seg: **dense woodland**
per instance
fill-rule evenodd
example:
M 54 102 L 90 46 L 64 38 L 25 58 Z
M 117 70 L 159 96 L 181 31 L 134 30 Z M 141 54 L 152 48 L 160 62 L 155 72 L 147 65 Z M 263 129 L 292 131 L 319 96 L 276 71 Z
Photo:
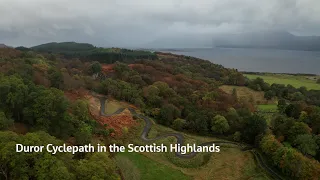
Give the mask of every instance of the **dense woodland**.
M 147 115 L 155 119 L 159 123 L 177 130 L 202 135 L 224 137 L 231 140 L 251 144 L 262 151 L 268 157 L 270 164 L 286 175 L 294 179 L 317 179 L 320 175 L 320 91 L 311 90 L 276 84 L 269 85 L 259 78 L 255 80 L 249 80 L 241 73 L 234 69 L 229 69 L 197 58 L 161 53 L 155 53 L 114 48 L 98 48 L 89 44 L 67 43 L 51 43 L 30 48 L 19 47 L 15 49 L 7 48 L 0 49 L 0 129 L 0 160 L 0 179 L 52 179 L 59 177 L 58 179 L 91 179 L 92 174 L 98 179 L 113 179 L 117 178 L 116 168 L 108 153 L 80 154 L 71 155 L 67 154 L 61 154 L 54 156 L 50 154 L 17 154 L 12 150 L 17 142 L 31 145 L 52 142 L 59 144 L 66 142 L 76 145 L 80 145 L 92 142 L 92 137 L 108 138 L 113 129 L 102 126 L 89 115 L 87 102 L 81 99 L 71 103 L 64 95 L 65 91 L 83 88 L 121 100 L 126 101 L 138 107 Z M 255 103 L 251 100 L 239 99 L 236 92 L 229 95 L 218 88 L 222 85 L 246 86 L 257 91 L 264 91 L 266 99 L 278 98 L 278 111 L 269 126 L 264 116 L 256 112 Z M 13 124 L 22 123 L 28 127 L 28 133 L 24 135 L 11 131 Z

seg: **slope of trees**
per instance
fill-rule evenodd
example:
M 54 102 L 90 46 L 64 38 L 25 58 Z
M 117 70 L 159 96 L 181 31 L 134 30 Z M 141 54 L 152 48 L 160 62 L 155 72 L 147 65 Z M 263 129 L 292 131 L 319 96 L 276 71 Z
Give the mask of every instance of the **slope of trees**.
M 64 91 L 73 90 L 84 88 L 121 100 L 126 101 L 139 107 L 143 113 L 154 118 L 158 123 L 182 131 L 190 132 L 202 135 L 222 135 L 234 140 L 249 143 L 261 148 L 264 153 L 272 159 L 272 163 L 289 176 L 300 179 L 316 177 L 318 171 L 311 172 L 318 167 L 316 162 L 320 156 L 319 150 L 320 144 L 319 136 L 320 128 L 319 92 L 300 88 L 275 84 L 269 85 L 259 78 L 252 81 L 245 79 L 241 73 L 234 69 L 229 69 L 197 58 L 166 54 L 115 48 L 97 48 L 89 44 L 67 43 L 50 43 L 29 49 L 20 47 L 15 50 L 11 49 L 0 56 L 0 130 L 8 130 L 15 123 L 22 123 L 26 125 L 31 133 L 24 136 L 15 134 L 11 132 L 0 132 L 0 143 L 7 144 L 0 151 L 4 152 L 3 156 L 7 156 L 7 149 L 16 142 L 43 143 L 51 141 L 58 143 L 71 139 L 74 145 L 80 145 L 92 142 L 92 136 L 102 136 L 107 138 L 111 130 L 101 126 L 90 117 L 88 110 L 88 102 L 81 100 L 71 102 L 65 98 Z M 115 167 L 107 154 L 78 154 L 73 157 L 53 156 L 49 154 L 44 154 L 46 162 L 38 161 L 39 156 L 20 154 L 13 162 L 26 166 L 30 169 L 15 169 L 11 164 L 9 156 L 0 161 L 0 178 L 14 179 L 20 174 L 23 179 L 42 179 L 49 169 L 68 179 L 115 179 Z M 223 84 L 241 86 L 247 86 L 255 90 L 265 92 L 265 98 L 270 99 L 274 97 L 279 97 L 279 114 L 274 117 L 269 128 L 264 117 L 255 113 L 254 105 L 249 101 L 238 100 L 235 90 L 232 95 L 227 94 L 218 88 Z M 57 162 L 57 166 L 51 166 L 45 163 Z M 304 163 L 298 169 L 298 162 Z M 308 161 L 307 157 L 316 159 Z
M 320 176 L 320 164 L 317 160 L 312 160 L 304 156 L 293 148 L 284 146 L 272 135 L 267 135 L 262 138 L 261 144 L 261 148 L 263 152 L 267 154 L 274 166 L 278 167 L 283 173 L 295 179 L 318 179 Z
M 62 55 L 66 58 L 77 58 L 88 61 L 98 61 L 102 63 L 110 63 L 108 64 L 114 63 L 117 61 L 127 61 L 132 62 L 138 59 L 156 59 L 157 57 L 155 54 L 147 51 L 138 51 L 126 49 L 112 48 L 107 49 L 105 48 L 97 48 L 90 44 L 84 43 L 67 42 L 59 43 L 49 43 L 36 46 L 30 49 L 22 47 L 18 47 L 17 50 L 27 51 L 32 50 L 37 52 L 53 54 L 58 54 Z

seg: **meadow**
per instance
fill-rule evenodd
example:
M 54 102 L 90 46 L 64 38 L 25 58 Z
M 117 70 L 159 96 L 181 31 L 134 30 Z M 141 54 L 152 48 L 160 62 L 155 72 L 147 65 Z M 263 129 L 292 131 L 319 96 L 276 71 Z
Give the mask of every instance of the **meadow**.
M 131 153 L 125 152 L 127 153 L 120 153 L 116 156 L 116 160 L 117 164 L 121 169 L 124 178 L 130 180 L 149 179 L 160 180 L 164 179 L 171 180 L 181 179 L 182 180 L 191 180 L 192 178 L 184 174 L 180 171 L 152 160 L 145 156 L 141 154 L 137 153 Z
M 246 77 L 250 79 L 255 79 L 258 77 L 262 78 L 266 82 L 270 84 L 270 85 L 274 83 L 279 84 L 283 84 L 287 85 L 289 84 L 297 88 L 304 86 L 309 90 L 311 89 L 316 90 L 320 90 L 320 84 L 318 84 L 316 83 L 316 79 L 320 77 L 312 76 L 293 75 L 281 74 L 272 74 L 267 73 L 265 74 L 245 74 Z
M 277 113 L 278 109 L 277 111 L 277 105 L 275 104 L 260 104 L 262 105 L 257 105 L 257 107 L 258 113 L 265 117 L 268 124 L 270 127 L 270 124 L 273 117 L 274 119 L 274 114 Z

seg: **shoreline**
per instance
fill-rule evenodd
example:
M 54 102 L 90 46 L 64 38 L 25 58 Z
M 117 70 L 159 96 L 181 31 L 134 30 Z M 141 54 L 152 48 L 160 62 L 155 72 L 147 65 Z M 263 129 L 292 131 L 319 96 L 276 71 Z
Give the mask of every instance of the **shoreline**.
M 214 64 L 222 65 L 223 66 L 226 68 L 231 69 L 235 69 L 242 73 L 247 74 L 255 74 L 259 75 L 264 74 L 271 74 L 280 75 L 278 74 L 297 76 L 320 76 L 320 72 L 319 74 L 315 73 L 301 72 L 294 73 L 296 72 L 275 72 L 267 71 L 269 70 L 263 71 L 239 70 L 240 67 L 232 67 L 225 65 L 224 65 L 220 62 L 213 61 L 215 60 L 213 59 L 210 60 L 210 59 L 192 55 L 187 55 L 180 53 L 176 53 L 179 52 L 191 52 L 189 51 L 180 51 L 176 50 L 176 51 L 156 50 L 158 51 L 154 51 L 155 53 L 170 54 L 174 56 L 182 56 L 191 58 L 204 60 L 209 61 Z
M 273 75 L 284 75 L 299 76 L 320 76 L 317 74 L 301 73 L 281 73 L 265 72 L 259 72 L 243 71 L 238 71 L 244 74 L 248 74 L 259 75 L 264 75 L 268 74 Z

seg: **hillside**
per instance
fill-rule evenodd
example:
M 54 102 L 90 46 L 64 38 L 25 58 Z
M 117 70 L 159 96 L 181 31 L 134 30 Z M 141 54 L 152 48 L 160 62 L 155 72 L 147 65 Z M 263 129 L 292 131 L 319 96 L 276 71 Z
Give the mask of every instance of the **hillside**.
M 87 43 L 65 42 L 58 43 L 54 42 L 53 43 L 49 43 L 36 46 L 30 48 L 21 47 L 17 47 L 18 50 L 25 51 L 32 50 L 41 53 L 48 53 L 59 54 L 63 56 L 68 59 L 71 58 L 77 58 L 86 61 L 97 61 L 107 63 L 113 63 L 117 61 L 131 61 L 137 59 L 155 59 L 156 55 L 148 51 L 135 51 L 130 49 L 110 48 L 99 48 Z
M 268 178 L 267 176 L 279 177 L 278 173 L 290 179 L 317 179 L 320 175 L 320 143 L 319 139 L 320 129 L 320 91 L 283 84 L 268 84 L 261 77 L 250 79 L 235 69 L 229 69 L 202 59 L 192 57 L 159 52 L 139 51 L 117 48 L 99 48 L 88 44 L 68 43 L 51 43 L 30 48 L 0 48 L 0 170 L 0 179 L 37 179 L 41 177 L 48 179 L 93 179 L 119 179 L 123 174 L 128 177 L 139 175 L 150 178 L 145 163 L 156 167 L 150 172 L 153 176 L 164 177 L 166 173 L 172 173 L 171 179 L 202 179 L 207 175 L 228 179 Z M 80 147 L 89 144 L 114 144 L 125 145 L 129 143 L 143 145 L 151 143 L 180 144 L 188 143 L 204 145 L 214 142 L 221 143 L 223 152 L 216 154 L 198 153 L 192 152 L 183 157 L 178 153 L 132 153 L 122 154 L 114 152 L 96 153 L 58 153 L 54 155 L 50 153 L 17 153 L 12 151 L 16 143 L 32 145 L 51 144 L 59 145 L 64 144 Z M 137 174 L 127 173 L 129 168 Z
M 50 43 L 49 43 L 36 46 L 30 48 L 36 51 L 43 52 L 61 53 L 64 52 L 75 52 L 90 51 L 96 48 L 93 45 L 85 43 L 67 42 L 62 42 L 60 43 L 54 42 Z

